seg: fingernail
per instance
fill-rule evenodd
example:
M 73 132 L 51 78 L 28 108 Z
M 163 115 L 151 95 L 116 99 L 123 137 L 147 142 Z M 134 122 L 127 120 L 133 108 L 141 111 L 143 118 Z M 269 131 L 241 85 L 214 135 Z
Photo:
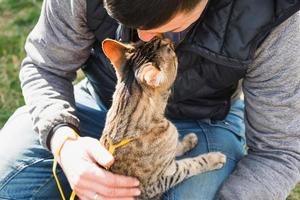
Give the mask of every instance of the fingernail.
M 109 155 L 106 155 L 102 157 L 102 162 L 108 165 L 111 165 L 113 163 L 114 159 L 113 157 Z
M 139 190 L 137 190 L 133 193 L 136 195 L 140 195 L 141 193 L 141 191 Z
M 139 186 L 140 182 L 137 180 L 135 180 L 134 183 L 135 186 Z

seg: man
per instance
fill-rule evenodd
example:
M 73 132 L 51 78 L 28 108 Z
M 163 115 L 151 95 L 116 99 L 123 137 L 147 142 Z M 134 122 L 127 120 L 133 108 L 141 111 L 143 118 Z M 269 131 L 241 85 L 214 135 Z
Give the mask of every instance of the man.
M 186 156 L 193 156 L 210 151 L 221 151 L 227 155 L 227 163 L 222 169 L 195 176 L 165 193 L 164 199 L 183 199 L 187 200 L 200 199 L 285 199 L 291 190 L 299 180 L 300 152 L 300 100 L 300 48 L 298 44 L 300 37 L 299 1 L 279 1 L 189 0 L 182 1 L 132 0 L 125 1 L 111 0 L 103 1 L 110 16 L 116 19 L 120 24 L 108 16 L 101 1 L 71 0 L 67 1 L 45 0 L 43 6 L 41 16 L 36 26 L 30 34 L 25 46 L 27 56 L 22 63 L 20 75 L 26 106 L 18 109 L 1 131 L 0 163 L 0 199 L 59 199 L 60 195 L 52 175 L 53 154 L 61 150 L 57 158 L 64 171 L 58 169 L 58 175 L 65 193 L 69 195 L 72 187 L 80 199 L 132 199 L 139 194 L 138 181 L 133 178 L 113 174 L 98 166 L 108 167 L 113 163 L 113 157 L 97 142 L 104 124 L 106 111 L 109 107 L 115 82 L 115 76 L 110 64 L 101 51 L 100 43 L 104 38 L 109 37 L 128 42 L 140 39 L 147 41 L 159 33 L 172 38 L 175 44 L 179 62 L 178 76 L 167 109 L 166 114 L 175 124 L 182 135 L 193 130 L 199 136 L 199 145 Z M 242 78 L 246 104 L 245 115 L 248 154 L 244 158 L 245 148 L 243 102 L 239 98 L 240 87 L 239 82 Z M 72 81 L 81 65 L 88 77 L 73 88 Z M 78 132 L 81 137 L 76 138 L 74 132 Z

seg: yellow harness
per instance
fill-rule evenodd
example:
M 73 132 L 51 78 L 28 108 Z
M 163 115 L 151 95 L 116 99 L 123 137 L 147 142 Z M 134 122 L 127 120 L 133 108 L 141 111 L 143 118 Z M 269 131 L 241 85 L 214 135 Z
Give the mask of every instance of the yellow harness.
M 65 196 L 58 178 L 56 173 L 57 163 L 57 159 L 59 156 L 62 148 L 65 142 L 69 139 L 70 139 L 74 140 L 74 138 L 70 138 L 68 137 L 61 146 L 56 153 L 54 157 L 53 167 L 52 170 L 55 180 L 57 184 L 57 186 L 61 195 L 62 200 L 66 200 Z M 134 139 L 123 139 L 122 141 L 116 144 L 112 144 L 112 142 L 113 141 L 109 140 L 109 147 L 108 151 L 112 154 L 114 153 L 117 148 L 124 146 L 133 140 Z M 74 191 L 72 191 L 70 198 L 70 200 L 74 200 L 76 195 Z M 76 140 L 79 136 L 76 132 L 75 134 L 76 135 L 75 140 Z M 106 169 L 108 169 L 107 167 Z
M 117 148 L 124 146 L 133 140 L 134 139 L 123 139 L 123 140 L 116 144 L 112 144 L 112 142 L 113 141 L 109 140 L 109 147 L 108 151 L 112 154 L 114 153 Z

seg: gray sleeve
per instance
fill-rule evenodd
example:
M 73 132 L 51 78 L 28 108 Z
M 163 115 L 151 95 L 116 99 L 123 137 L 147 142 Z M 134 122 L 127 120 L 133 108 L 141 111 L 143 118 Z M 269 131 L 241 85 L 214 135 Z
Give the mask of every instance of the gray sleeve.
M 216 199 L 221 200 L 231 200 L 235 199 L 244 200 L 282 200 L 286 198 L 299 180 L 300 182 L 300 76 L 300 14 L 296 13 L 272 32 L 257 51 L 255 61 L 249 68 L 243 84 L 243 88 L 245 97 L 245 116 L 247 143 L 249 148 L 248 154 L 238 163 L 237 167 L 231 176 L 225 181 L 218 194 Z
M 35 131 L 39 133 L 42 145 L 46 148 L 46 139 L 51 129 L 55 126 L 62 123 L 67 123 L 79 127 L 79 121 L 75 113 L 75 104 L 72 81 L 76 78 L 76 71 L 87 59 L 90 53 L 91 46 L 95 40 L 94 36 L 88 29 L 86 19 L 86 0 L 44 0 L 40 17 L 36 25 L 28 37 L 25 45 L 25 49 L 27 54 L 21 65 L 20 76 L 22 92 L 31 115 Z

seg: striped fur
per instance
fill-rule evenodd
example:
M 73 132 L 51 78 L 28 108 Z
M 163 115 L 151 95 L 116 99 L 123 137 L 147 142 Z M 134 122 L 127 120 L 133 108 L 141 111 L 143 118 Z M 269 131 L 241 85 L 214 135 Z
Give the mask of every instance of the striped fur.
M 137 177 L 141 183 L 140 187 L 142 194 L 137 198 L 138 200 L 159 199 L 162 193 L 187 178 L 206 171 L 217 169 L 222 167 L 225 162 L 225 155 L 218 152 L 214 152 L 187 159 L 180 160 L 176 160 L 175 157 L 181 155 L 190 150 L 197 144 L 197 136 L 193 133 L 186 135 L 182 141 L 178 141 L 178 133 L 176 127 L 168 120 L 164 116 L 164 112 L 170 92 L 170 89 L 176 77 L 177 67 L 177 61 L 173 46 L 169 40 L 156 38 L 149 42 L 132 45 L 127 45 L 111 40 L 104 41 L 103 46 L 103 51 L 114 65 L 118 79 L 118 83 L 113 98 L 112 105 L 108 112 L 105 127 L 100 141 L 104 146 L 108 148 L 110 139 L 115 144 L 125 139 L 134 139 L 125 146 L 119 148 L 114 152 L 115 162 L 110 169 L 112 172 Z

